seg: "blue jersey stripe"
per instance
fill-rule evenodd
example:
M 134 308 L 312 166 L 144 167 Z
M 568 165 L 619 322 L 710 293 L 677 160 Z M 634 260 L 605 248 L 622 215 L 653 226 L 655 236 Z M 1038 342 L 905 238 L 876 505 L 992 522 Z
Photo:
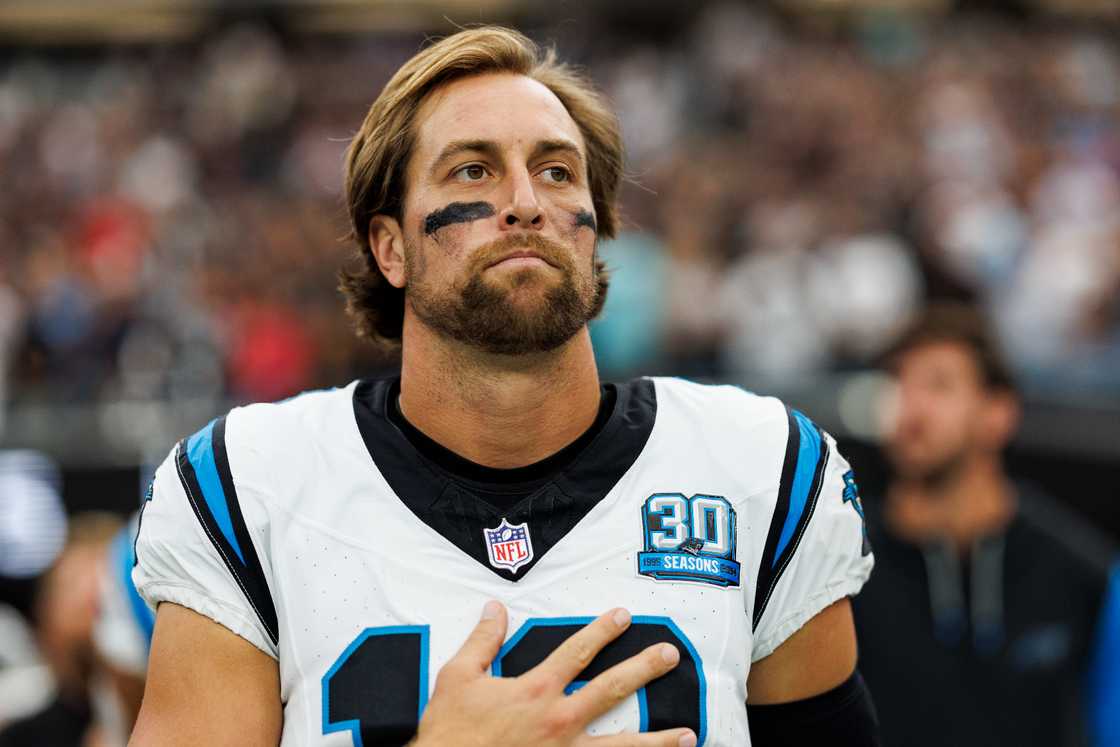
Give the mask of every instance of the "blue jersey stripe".
M 176 457 L 179 476 L 191 507 L 227 568 L 234 577 L 273 642 L 278 642 L 278 621 L 267 579 L 247 528 L 231 473 L 225 438 L 226 418 L 218 418 L 190 437 L 180 442 Z
M 812 518 L 824 480 L 824 471 L 828 461 L 830 448 L 821 431 L 810 419 L 798 411 L 787 408 L 788 435 L 774 508 L 755 584 L 755 605 L 752 620 L 753 630 L 757 628 L 766 609 L 771 595 L 797 549 L 803 534 Z
M 222 534 L 244 565 L 246 561 L 234 532 L 227 499 L 218 472 L 215 460 L 212 439 L 213 431 L 217 418 L 189 438 L 187 445 L 187 456 L 193 468 L 207 506 Z
M 821 457 L 821 438 L 817 429 L 808 418 L 794 409 L 792 413 L 796 421 L 800 435 L 800 441 L 796 468 L 790 498 L 790 506 L 779 539 L 777 549 L 772 559 L 771 568 L 776 567 L 791 539 L 806 509 L 814 483 L 818 463 Z
M 118 534 L 113 546 L 119 582 L 127 597 L 134 621 L 144 636 L 146 641 L 150 646 L 154 625 L 154 614 L 140 596 L 133 582 L 131 573 L 135 563 L 134 548 L 131 535 L 131 527 L 127 527 Z
M 1086 699 L 1087 715 L 1093 734 L 1092 744 L 1096 747 L 1120 747 L 1120 562 L 1113 567 L 1097 623 L 1097 637 L 1087 678 Z

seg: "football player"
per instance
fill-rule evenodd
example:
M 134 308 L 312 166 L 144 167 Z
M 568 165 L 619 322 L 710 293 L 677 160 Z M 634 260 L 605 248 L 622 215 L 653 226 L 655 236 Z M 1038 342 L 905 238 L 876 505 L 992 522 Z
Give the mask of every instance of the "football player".
M 852 477 L 833 440 L 806 417 L 770 398 L 667 378 L 601 384 L 586 325 L 602 308 L 609 277 L 596 253 L 597 240 L 615 235 L 622 154 L 617 120 L 586 80 L 515 31 L 491 27 L 465 30 L 426 48 L 403 65 L 376 99 L 348 151 L 346 191 L 362 268 L 341 277 L 350 310 L 365 337 L 401 345 L 401 375 L 234 410 L 177 445 L 159 471 L 138 532 L 135 585 L 157 612 L 146 691 L 134 744 L 371 745 L 375 744 L 650 745 L 876 744 L 874 711 L 856 668 L 855 634 L 848 599 L 866 582 L 873 563 L 856 502 L 844 499 Z

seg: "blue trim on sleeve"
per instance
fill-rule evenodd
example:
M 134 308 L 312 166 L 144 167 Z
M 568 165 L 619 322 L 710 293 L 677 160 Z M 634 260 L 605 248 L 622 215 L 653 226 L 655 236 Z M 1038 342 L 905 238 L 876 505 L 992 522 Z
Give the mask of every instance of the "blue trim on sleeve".
M 226 417 L 213 420 L 199 432 L 180 442 L 175 455 L 177 472 L 187 499 L 203 530 L 258 617 L 273 644 L 279 644 L 278 618 L 263 565 L 258 557 L 241 508 L 230 468 L 226 442 Z
M 821 439 L 818 430 L 806 416 L 797 411 L 792 411 L 800 432 L 800 443 L 795 474 L 790 497 L 790 508 L 785 520 L 776 551 L 772 559 L 772 568 L 776 566 L 793 535 L 807 506 L 821 454 Z
M 234 532 L 227 500 L 216 465 L 212 440 L 216 419 L 189 438 L 187 446 L 187 456 L 194 470 L 205 501 L 221 532 L 240 560 L 245 565 L 245 558 Z
M 754 610 L 752 616 L 752 630 L 757 630 L 772 595 L 781 577 L 790 564 L 815 510 L 823 486 L 830 453 L 829 444 L 818 427 L 802 413 L 787 407 L 788 432 L 774 508 L 755 582 Z
M 1094 747 L 1120 747 L 1120 561 L 1112 569 L 1097 623 L 1097 635 L 1091 656 L 1086 685 L 1086 710 Z

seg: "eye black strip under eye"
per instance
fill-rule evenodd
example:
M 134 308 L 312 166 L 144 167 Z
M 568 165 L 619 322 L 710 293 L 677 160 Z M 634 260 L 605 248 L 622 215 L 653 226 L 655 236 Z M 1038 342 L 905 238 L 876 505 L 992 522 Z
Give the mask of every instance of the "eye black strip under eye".
M 424 233 L 430 235 L 448 225 L 468 222 L 494 216 L 496 212 L 494 206 L 486 202 L 479 201 L 467 203 L 461 202 L 453 202 L 438 210 L 431 212 L 424 220 Z
M 597 228 L 595 217 L 591 212 L 585 210 L 581 210 L 575 214 L 575 227 L 587 227 L 596 232 Z

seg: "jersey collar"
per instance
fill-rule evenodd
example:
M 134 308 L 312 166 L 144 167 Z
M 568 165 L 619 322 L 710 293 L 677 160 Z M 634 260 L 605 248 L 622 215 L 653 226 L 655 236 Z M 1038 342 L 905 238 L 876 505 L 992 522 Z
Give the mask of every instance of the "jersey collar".
M 548 551 L 579 523 L 582 518 L 609 493 L 640 455 L 652 431 L 657 411 L 654 382 L 645 378 L 618 385 L 614 407 L 599 433 L 542 485 L 507 511 L 500 510 L 478 496 L 469 481 L 456 478 L 418 450 L 389 416 L 393 393 L 399 390 L 399 378 L 361 380 L 354 391 L 353 406 L 358 427 L 371 458 L 397 497 L 416 517 L 475 560 L 504 579 L 516 581 L 524 577 Z M 534 550 L 532 559 L 513 570 L 491 566 L 483 529 L 498 527 L 504 518 L 510 525 L 527 524 Z

